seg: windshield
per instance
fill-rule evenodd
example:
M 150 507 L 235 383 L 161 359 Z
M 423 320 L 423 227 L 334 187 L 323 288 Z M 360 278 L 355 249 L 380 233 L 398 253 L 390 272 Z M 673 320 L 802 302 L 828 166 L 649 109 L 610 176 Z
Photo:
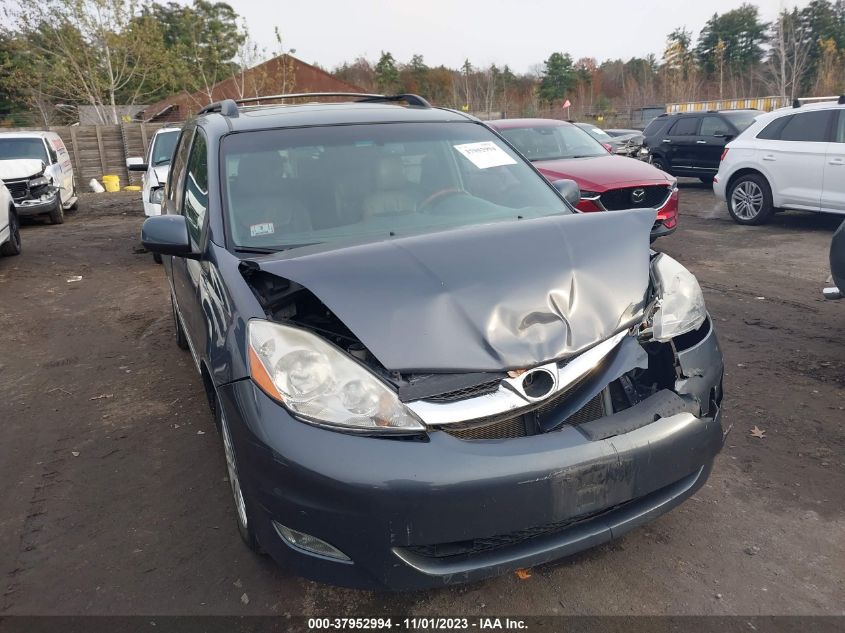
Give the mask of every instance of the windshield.
M 607 133 L 603 130 L 597 127 L 587 124 L 581 124 L 576 126 L 588 133 L 592 137 L 597 140 L 601 142 L 605 142 L 610 141 L 612 137 Z
M 723 115 L 736 127 L 739 132 L 742 132 L 752 124 L 754 120 L 760 113 L 759 111 L 735 111 L 731 112 L 722 112 Z
M 499 132 L 520 151 L 529 160 L 535 161 L 602 156 L 607 155 L 606 149 L 592 137 L 577 126 L 566 124 L 561 125 L 503 129 Z
M 572 212 L 548 183 L 485 127 L 470 122 L 462 123 L 409 123 L 315 127 L 236 133 L 224 138 L 221 148 L 221 165 L 228 234 L 235 247 L 274 250 L 287 247 L 347 239 L 363 240 L 414 234 L 483 223 L 520 220 Z
M 174 150 L 179 134 L 180 130 L 176 129 L 171 132 L 162 133 L 155 135 L 154 144 L 151 153 L 150 163 L 155 166 L 167 164 L 171 162 Z
M 44 143 L 41 138 L 0 138 L 0 160 L 31 159 L 35 159 L 40 160 L 49 165 L 49 162 Z

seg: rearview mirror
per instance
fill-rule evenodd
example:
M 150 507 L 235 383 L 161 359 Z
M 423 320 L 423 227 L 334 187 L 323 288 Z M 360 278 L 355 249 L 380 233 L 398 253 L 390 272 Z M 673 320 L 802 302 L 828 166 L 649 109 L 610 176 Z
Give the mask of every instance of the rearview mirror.
M 153 253 L 186 257 L 193 254 L 185 218 L 180 215 L 161 215 L 147 218 L 142 226 L 141 239 L 143 247 Z
M 576 182 L 570 179 L 561 179 L 555 181 L 552 183 L 554 187 L 562 196 L 566 201 L 574 207 L 578 204 L 581 198 L 580 189 Z
M 142 158 L 138 157 L 132 157 L 126 159 L 126 164 L 128 171 L 137 171 L 144 172 L 148 170 L 148 164 L 144 163 Z

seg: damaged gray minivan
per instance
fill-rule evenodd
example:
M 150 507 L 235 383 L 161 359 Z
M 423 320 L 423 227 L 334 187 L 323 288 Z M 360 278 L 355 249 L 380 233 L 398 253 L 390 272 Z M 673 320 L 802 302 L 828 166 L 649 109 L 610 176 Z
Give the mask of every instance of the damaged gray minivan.
M 286 95 L 210 105 L 181 131 L 165 193 L 163 216 L 147 218 L 141 235 L 145 247 L 164 256 L 178 344 L 194 356 L 222 440 L 239 532 L 248 545 L 311 578 L 342 585 L 406 589 L 471 581 L 551 561 L 610 540 L 672 509 L 703 485 L 726 435 L 721 420 L 723 359 L 696 278 L 679 263 L 648 248 L 653 209 L 580 215 L 567 200 L 572 182 L 548 183 L 515 149 L 481 122 L 460 112 L 432 107 L 418 96 L 333 95 L 333 102 L 266 105 L 294 97 L 301 101 L 328 95 Z

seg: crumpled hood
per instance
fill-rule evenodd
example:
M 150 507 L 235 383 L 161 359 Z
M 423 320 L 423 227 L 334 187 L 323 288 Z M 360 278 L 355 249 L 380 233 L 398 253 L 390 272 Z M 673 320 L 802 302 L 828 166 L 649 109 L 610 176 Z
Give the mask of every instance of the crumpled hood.
M 32 177 L 44 170 L 44 165 L 42 161 L 37 159 L 16 159 L 12 160 L 0 160 L 0 180 L 13 180 Z
M 618 213 L 580 214 L 498 223 L 350 246 L 295 249 L 255 259 L 261 269 L 305 286 L 341 319 L 387 369 L 399 371 L 430 371 L 439 372 L 494 371 L 529 367 L 577 353 L 610 336 L 642 312 L 649 281 L 649 234 L 656 215 L 652 209 Z

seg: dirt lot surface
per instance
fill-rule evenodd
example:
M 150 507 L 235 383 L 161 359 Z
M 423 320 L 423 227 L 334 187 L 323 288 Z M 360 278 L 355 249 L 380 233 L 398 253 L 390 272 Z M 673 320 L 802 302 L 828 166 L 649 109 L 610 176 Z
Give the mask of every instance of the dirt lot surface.
M 844 614 L 845 603 L 845 302 L 823 302 L 820 292 L 827 277 L 827 251 L 837 218 L 781 213 L 769 227 L 737 227 L 706 187 L 688 182 L 682 186 L 682 228 L 656 245 L 684 263 L 700 278 L 726 356 L 725 421 L 734 426 L 707 486 L 680 508 L 613 543 L 556 564 L 538 568 L 524 581 L 512 575 L 469 586 L 394 595 L 339 589 L 308 582 L 247 551 L 239 539 L 218 439 L 191 359 L 174 345 L 165 278 L 149 254 L 137 252 L 141 214 L 138 193 L 87 195 L 63 226 L 29 224 L 22 229 L 24 255 L 0 260 L 0 614 L 179 614 L 378 615 L 406 613 L 435 615 L 486 614 Z M 755 425 L 766 432 L 761 440 L 748 434 Z

